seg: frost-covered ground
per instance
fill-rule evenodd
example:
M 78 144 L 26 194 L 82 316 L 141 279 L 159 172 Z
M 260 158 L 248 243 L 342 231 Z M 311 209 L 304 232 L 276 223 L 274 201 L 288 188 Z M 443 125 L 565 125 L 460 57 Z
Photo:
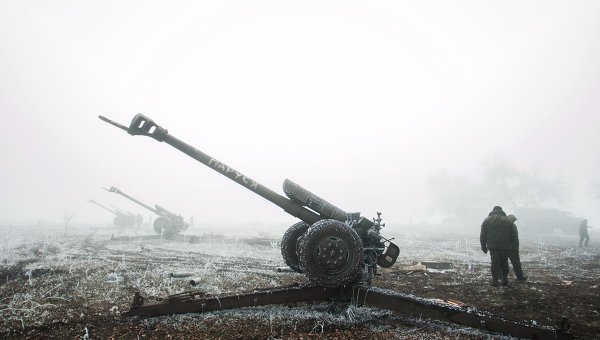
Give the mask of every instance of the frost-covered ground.
M 305 282 L 304 275 L 275 271 L 277 267 L 284 266 L 277 241 L 286 227 L 266 234 L 245 230 L 206 231 L 201 228 L 188 232 L 201 236 L 199 243 L 180 242 L 136 237 L 153 234 L 148 230 L 123 230 L 106 227 L 70 227 L 65 234 L 60 227 L 31 228 L 27 226 L 1 226 L 0 251 L 0 336 L 38 338 L 189 338 L 234 338 L 238 337 L 279 338 L 321 337 L 326 338 L 489 338 L 489 334 L 462 327 L 364 307 L 342 306 L 331 312 L 326 304 L 303 304 L 294 307 L 272 306 L 206 313 L 141 319 L 123 318 L 119 314 L 128 309 L 134 293 L 138 291 L 149 300 L 191 290 L 215 294 Z M 502 289 L 489 286 L 489 256 L 480 252 L 477 231 L 468 233 L 397 227 L 384 232 L 402 248 L 397 264 L 386 270 L 373 283 L 377 286 L 429 298 L 452 299 L 516 320 L 532 320 L 543 325 L 551 325 L 563 315 L 570 317 L 576 335 L 592 338 L 600 332 L 600 292 L 599 285 L 600 252 L 593 234 L 590 248 L 578 248 L 576 237 L 561 235 L 521 235 L 521 255 L 528 282 Z M 415 264 L 423 261 L 451 262 L 452 270 L 431 271 L 415 270 Z M 194 278 L 195 286 L 188 284 Z

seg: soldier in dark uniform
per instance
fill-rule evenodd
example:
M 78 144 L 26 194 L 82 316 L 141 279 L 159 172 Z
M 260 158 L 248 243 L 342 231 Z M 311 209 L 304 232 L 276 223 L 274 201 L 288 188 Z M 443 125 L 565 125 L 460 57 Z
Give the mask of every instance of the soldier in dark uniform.
M 500 286 L 498 280 L 501 279 L 502 286 L 507 286 L 508 282 L 507 278 L 509 269 L 508 264 L 508 252 L 515 239 L 513 224 L 507 217 L 505 213 L 500 206 L 495 206 L 483 222 L 481 227 L 480 238 L 481 248 L 484 253 L 490 252 L 491 262 L 492 286 Z
M 520 258 L 519 251 L 519 245 L 518 230 L 516 224 L 514 223 L 517 219 L 512 213 L 506 217 L 513 223 L 513 233 L 515 238 L 509 250 L 508 256 L 512 265 L 517 281 L 525 281 L 528 279 L 523 274 Z
M 580 224 L 579 229 L 580 240 L 579 245 L 581 247 L 583 243 L 586 247 L 587 246 L 589 241 L 588 227 L 587 223 L 588 221 L 587 219 L 583 219 Z M 585 239 L 585 244 L 584 242 Z

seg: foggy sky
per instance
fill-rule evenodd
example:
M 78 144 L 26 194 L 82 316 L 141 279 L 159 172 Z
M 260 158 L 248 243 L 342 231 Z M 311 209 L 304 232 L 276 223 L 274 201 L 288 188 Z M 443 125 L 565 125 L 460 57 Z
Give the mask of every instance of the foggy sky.
M 380 210 L 387 221 L 400 223 L 431 219 L 434 215 L 427 177 L 441 169 L 474 177 L 488 158 L 503 158 L 515 167 L 547 177 L 561 179 L 572 188 L 570 204 L 563 208 L 590 219 L 590 225 L 600 225 L 600 203 L 590 196 L 590 182 L 600 182 L 600 1 L 421 1 L 417 2 L 279 1 L 144 1 L 0 1 L 0 111 L 3 127 L 0 136 L 0 221 L 33 220 L 58 220 L 65 211 L 77 210 L 76 221 L 109 223 L 111 215 L 86 201 L 90 198 L 134 212 L 149 212 L 100 188 L 114 186 L 148 204 L 159 204 L 186 217 L 194 215 L 195 221 L 294 221 L 280 209 L 165 144 L 145 137 L 132 137 L 96 118 L 101 114 L 127 125 L 136 112 L 146 114 L 177 137 L 278 192 L 287 177 L 343 209 L 373 216 Z

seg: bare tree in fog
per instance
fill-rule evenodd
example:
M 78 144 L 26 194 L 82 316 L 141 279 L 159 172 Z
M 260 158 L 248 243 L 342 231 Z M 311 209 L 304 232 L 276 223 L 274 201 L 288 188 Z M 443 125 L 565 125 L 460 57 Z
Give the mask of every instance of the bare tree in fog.
M 475 212 L 487 209 L 495 205 L 501 205 L 513 209 L 517 207 L 540 207 L 546 205 L 565 205 L 567 201 L 567 188 L 563 182 L 557 179 L 546 179 L 534 174 L 516 168 L 503 160 L 493 160 L 487 162 L 483 167 L 481 176 L 473 178 L 462 175 L 451 174 L 441 171 L 430 176 L 429 183 L 434 199 L 435 209 L 444 212 L 448 218 L 463 220 L 473 219 Z
M 65 211 L 62 216 L 62 218 L 64 229 L 64 235 L 68 234 L 67 233 L 67 229 L 71 221 L 74 218 L 76 211 L 74 210 L 70 211 Z
M 434 209 L 443 212 L 449 218 L 453 218 L 463 220 L 467 219 L 471 211 L 484 203 L 481 199 L 483 195 L 480 184 L 473 179 L 463 176 L 450 174 L 444 170 L 430 176 L 429 181 L 429 185 L 434 197 Z
M 488 162 L 484 167 L 482 185 L 486 188 L 487 200 L 490 204 L 497 202 L 513 207 L 540 207 L 546 204 L 563 206 L 567 204 L 568 192 L 566 185 L 560 179 L 546 179 L 540 176 L 526 171 L 520 170 L 512 166 L 505 161 L 496 159 Z

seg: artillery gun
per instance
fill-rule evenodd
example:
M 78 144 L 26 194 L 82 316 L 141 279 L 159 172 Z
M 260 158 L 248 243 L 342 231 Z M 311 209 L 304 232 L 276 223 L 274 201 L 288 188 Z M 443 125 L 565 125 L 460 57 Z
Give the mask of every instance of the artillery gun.
M 380 214 L 372 220 L 360 216 L 360 213 L 349 213 L 337 207 L 288 179 L 283 182 L 283 190 L 287 197 L 282 196 L 236 170 L 169 134 L 166 129 L 158 125 L 151 119 L 138 113 L 133 119 L 129 128 L 102 116 L 100 119 L 117 127 L 132 135 L 143 135 L 168 144 L 280 207 L 289 214 L 302 220 L 288 228 L 281 241 L 281 250 L 284 261 L 294 270 L 305 274 L 313 284 L 328 287 L 339 287 L 355 282 L 371 282 L 377 271 L 377 265 L 386 268 L 394 264 L 399 254 L 399 247 L 379 234 L 382 226 Z
M 188 228 L 189 224 L 185 222 L 182 216 L 171 212 L 155 203 L 155 208 L 149 206 L 126 194 L 113 186 L 108 189 L 102 188 L 106 190 L 120 195 L 132 201 L 153 212 L 159 216 L 153 223 L 153 229 L 157 234 L 162 235 L 166 238 L 169 238 L 180 233 Z
M 116 208 L 112 210 L 106 207 L 94 200 L 90 199 L 89 202 L 95 204 L 108 211 L 115 215 L 113 219 L 113 224 L 117 226 L 124 227 L 133 227 L 136 222 L 136 218 L 134 214 L 128 213 L 123 212 Z

